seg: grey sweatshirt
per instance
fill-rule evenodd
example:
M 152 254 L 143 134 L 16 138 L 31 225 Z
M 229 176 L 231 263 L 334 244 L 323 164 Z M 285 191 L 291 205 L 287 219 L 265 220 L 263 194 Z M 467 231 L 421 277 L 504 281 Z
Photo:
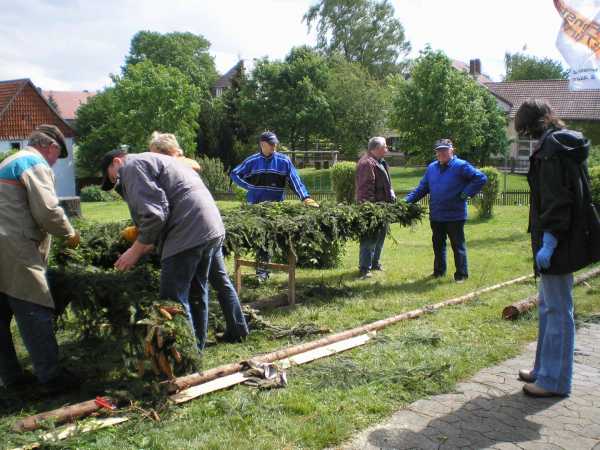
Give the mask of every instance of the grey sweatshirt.
M 138 240 L 144 244 L 156 244 L 161 250 L 161 259 L 167 258 L 183 251 L 203 244 L 208 241 L 225 235 L 224 226 L 218 209 L 211 194 L 195 171 L 170 156 L 148 152 L 127 155 L 124 166 L 119 169 L 119 177 L 123 197 L 128 204 L 132 219 L 139 229 Z

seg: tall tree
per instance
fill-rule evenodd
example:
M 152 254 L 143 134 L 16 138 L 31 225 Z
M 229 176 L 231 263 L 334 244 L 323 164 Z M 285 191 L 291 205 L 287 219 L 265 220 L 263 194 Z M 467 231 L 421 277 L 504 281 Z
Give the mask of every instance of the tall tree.
M 218 76 L 215 67 L 213 57 L 209 54 L 210 42 L 202 36 L 187 32 L 174 32 L 162 34 L 157 32 L 147 31 L 140 31 L 133 36 L 131 43 L 130 52 L 125 61 L 124 73 L 126 73 L 129 66 L 148 60 L 160 65 L 177 68 L 190 79 L 192 83 L 207 92 Z
M 505 133 L 503 116 L 497 105 L 490 103 L 490 94 L 467 74 L 453 68 L 450 59 L 440 51 L 432 51 L 428 46 L 416 60 L 409 80 L 399 80 L 394 97 L 391 125 L 401 131 L 403 148 L 408 154 L 422 161 L 432 160 L 431 144 L 437 139 L 447 137 L 453 140 L 459 154 L 475 161 L 482 161 L 496 145 L 504 145 L 500 135 Z M 497 148 L 498 153 L 503 153 L 504 148 Z
M 349 62 L 356 62 L 366 67 L 372 75 L 382 79 L 388 74 L 400 71 L 399 59 L 407 55 L 410 50 L 410 43 L 406 39 L 404 29 L 399 20 L 394 17 L 394 9 L 388 0 L 375 1 L 371 0 L 321 0 L 307 11 L 303 18 L 310 31 L 312 25 L 316 23 L 317 37 L 317 48 L 330 56 L 340 52 Z
M 243 109 L 245 117 L 254 116 L 260 128 L 274 130 L 282 141 L 294 148 L 302 141 L 306 147 L 310 138 L 324 137 L 331 127 L 331 113 L 325 92 L 328 82 L 329 70 L 325 59 L 310 47 L 298 47 L 292 49 L 283 61 L 270 62 L 267 58 L 258 61 L 244 93 Z
M 350 63 L 342 58 L 334 58 L 330 63 L 330 73 L 326 94 L 332 115 L 332 131 L 327 137 L 333 142 L 339 145 L 343 153 L 350 157 L 355 157 L 360 149 L 365 148 L 367 142 L 370 137 L 380 133 L 385 123 L 385 118 L 387 113 L 386 90 L 384 83 L 373 78 L 365 68 L 356 63 Z
M 104 152 L 121 144 L 129 145 L 132 151 L 146 151 L 151 131 L 158 130 L 174 133 L 186 155 L 193 155 L 196 151 L 196 137 L 197 119 L 200 108 L 199 88 L 193 85 L 188 78 L 176 68 L 153 64 L 150 60 L 130 65 L 124 76 L 113 76 L 114 86 L 95 96 L 78 110 L 77 125 L 80 136 L 78 158 L 79 165 L 93 173 L 97 171 L 99 162 Z
M 569 71 L 563 68 L 560 62 L 547 58 L 539 58 L 521 53 L 512 53 L 505 53 L 505 65 L 506 75 L 504 81 L 530 80 L 549 79 L 567 79 Z

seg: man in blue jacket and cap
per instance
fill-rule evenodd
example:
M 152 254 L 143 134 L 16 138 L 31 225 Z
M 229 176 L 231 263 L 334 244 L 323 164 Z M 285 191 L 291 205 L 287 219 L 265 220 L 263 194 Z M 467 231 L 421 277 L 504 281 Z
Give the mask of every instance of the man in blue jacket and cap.
M 467 199 L 476 195 L 483 187 L 487 181 L 485 174 L 473 167 L 470 163 L 455 156 L 452 141 L 448 139 L 440 139 L 433 144 L 437 159 L 429 165 L 417 188 L 410 192 L 405 199 L 409 203 L 415 203 L 429 193 L 430 197 L 430 225 L 433 233 L 432 238 L 434 253 L 434 268 L 432 276 L 436 278 L 445 276 L 446 270 L 446 238 L 449 237 L 453 251 L 456 270 L 454 276 L 455 282 L 464 282 L 468 277 L 467 254 L 464 231 L 464 225 L 467 218 Z

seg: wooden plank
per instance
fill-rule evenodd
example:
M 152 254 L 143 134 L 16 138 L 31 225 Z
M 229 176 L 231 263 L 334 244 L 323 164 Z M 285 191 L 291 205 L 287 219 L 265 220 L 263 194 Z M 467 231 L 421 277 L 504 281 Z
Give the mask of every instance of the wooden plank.
M 243 382 L 246 378 L 241 371 L 202 384 L 197 385 L 182 391 L 169 397 L 173 403 L 178 404 L 186 402 L 203 395 L 212 392 L 230 387 Z
M 249 260 L 239 259 L 237 261 L 240 266 L 251 267 L 258 267 L 258 266 L 267 268 L 275 270 L 288 271 L 288 265 L 268 262 L 258 262 Z
M 55 430 L 44 434 L 40 438 L 41 442 L 37 442 L 21 447 L 14 448 L 13 450 L 30 450 L 41 447 L 43 443 L 63 440 L 78 434 L 85 433 L 112 426 L 128 421 L 130 417 L 106 417 L 108 418 L 93 419 L 87 420 L 85 424 L 79 424 L 75 423 L 66 425 Z
M 235 288 L 238 295 L 240 294 L 242 286 L 242 281 L 241 266 L 239 263 L 239 258 L 236 254 L 234 262 L 235 274 Z
M 302 364 L 345 351 L 352 348 L 363 345 L 369 341 L 376 333 L 369 333 L 341 341 L 278 361 L 273 362 L 284 368 Z M 238 372 L 201 384 L 191 387 L 169 397 L 172 402 L 176 404 L 180 404 L 189 401 L 206 394 L 242 383 L 246 378 L 242 372 Z

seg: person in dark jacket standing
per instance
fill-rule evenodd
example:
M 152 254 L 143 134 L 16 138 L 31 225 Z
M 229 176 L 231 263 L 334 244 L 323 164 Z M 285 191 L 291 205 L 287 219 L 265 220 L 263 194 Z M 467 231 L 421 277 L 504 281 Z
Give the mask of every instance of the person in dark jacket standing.
M 454 155 L 453 142 L 449 139 L 440 139 L 433 144 L 437 159 L 429 165 L 417 188 L 408 194 L 405 200 L 410 203 L 416 202 L 428 194 L 430 195 L 430 224 L 432 231 L 432 239 L 434 254 L 434 267 L 432 276 L 436 278 L 445 276 L 446 270 L 446 239 L 448 235 L 453 250 L 455 266 L 454 278 L 456 282 L 462 282 L 468 278 L 467 252 L 464 231 L 464 227 L 467 217 L 467 199 L 477 194 L 483 187 L 487 181 L 487 177 L 468 162 Z
M 570 394 L 573 363 L 575 329 L 572 298 L 573 272 L 589 264 L 586 225 L 584 218 L 585 198 L 583 187 L 588 179 L 586 161 L 589 151 L 589 142 L 581 133 L 565 129 L 547 102 L 531 98 L 521 105 L 515 117 L 515 128 L 518 134 L 539 140 L 531 157 L 528 178 L 530 193 L 529 229 L 534 259 L 534 270 L 541 275 L 539 290 L 539 333 L 533 370 L 519 370 L 519 378 L 527 383 L 522 387 L 525 393 L 535 397 L 564 396 Z
M 355 181 L 356 187 L 356 197 L 357 203 L 370 202 L 395 202 L 396 197 L 392 187 L 387 164 L 384 160 L 384 156 L 388 150 L 385 138 L 381 137 L 374 137 L 369 140 L 367 152 L 360 159 L 357 164 Z M 386 235 L 389 227 L 384 225 L 370 234 L 362 236 L 360 240 L 359 261 L 359 275 L 362 279 L 371 277 L 371 270 L 382 270 L 380 259 Z

